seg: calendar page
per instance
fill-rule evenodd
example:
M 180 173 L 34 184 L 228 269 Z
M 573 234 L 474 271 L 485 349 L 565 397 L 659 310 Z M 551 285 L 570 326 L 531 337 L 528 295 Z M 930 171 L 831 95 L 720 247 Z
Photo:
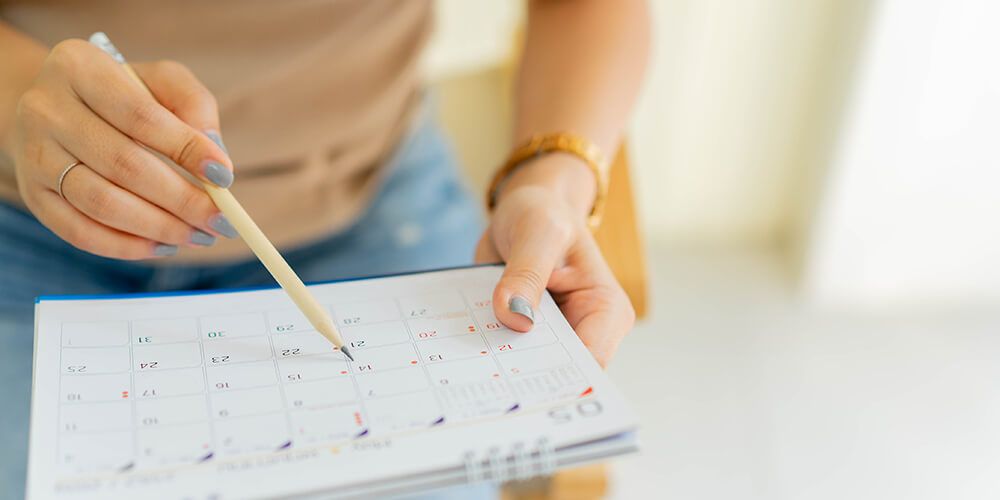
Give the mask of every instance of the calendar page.
M 28 490 L 30 498 L 256 498 L 343 491 L 387 481 L 431 477 L 444 470 L 457 474 L 488 451 L 506 461 L 508 449 L 537 455 L 539 442 L 552 451 L 634 430 L 636 420 L 548 295 L 544 297 L 531 332 L 515 333 L 496 321 L 490 296 L 503 268 L 484 266 L 309 286 L 321 304 L 328 307 L 356 358 L 351 363 L 320 336 L 280 289 L 103 297 L 42 297 L 37 304 Z

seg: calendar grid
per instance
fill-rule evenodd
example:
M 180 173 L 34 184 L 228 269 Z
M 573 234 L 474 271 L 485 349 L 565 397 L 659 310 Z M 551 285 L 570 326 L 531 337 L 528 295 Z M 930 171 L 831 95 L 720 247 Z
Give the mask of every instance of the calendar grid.
M 169 442 L 148 449 L 141 438 L 156 430 L 204 426 L 208 435 L 204 461 L 220 453 L 228 455 L 297 446 L 296 442 L 316 443 L 357 436 L 357 432 L 341 434 L 354 421 L 363 435 L 374 427 L 381 433 L 413 427 L 418 421 L 429 427 L 457 417 L 458 421 L 514 411 L 531 395 L 526 386 L 558 383 L 556 374 L 539 383 L 518 375 L 558 370 L 572 363 L 566 350 L 541 317 L 531 334 L 515 333 L 495 324 L 489 300 L 473 300 L 470 290 L 430 291 L 418 297 L 395 297 L 331 307 L 334 319 L 354 342 L 366 368 L 333 356 L 329 345 L 302 319 L 288 320 L 294 309 L 142 320 L 155 326 L 150 334 L 139 332 L 136 320 L 123 321 L 128 365 L 123 371 L 112 359 L 118 343 L 114 328 L 80 327 L 100 332 L 80 345 L 69 342 L 60 349 L 60 389 L 68 376 L 84 389 L 117 375 L 128 377 L 129 454 L 143 466 L 190 460 L 196 451 L 174 451 Z M 252 432 L 236 430 L 279 421 L 286 431 L 287 444 L 274 443 Z M 78 402 L 61 401 L 59 408 L 83 405 L 112 415 L 116 401 L 95 399 Z M 64 373 L 67 354 L 96 363 L 92 370 Z M 88 428 L 61 429 L 60 436 L 117 433 L 92 422 Z M 404 400 L 419 403 L 400 414 L 386 413 L 386 409 Z M 352 396 L 328 395 L 325 388 L 348 384 Z M 386 391 L 388 381 L 398 381 L 403 384 Z M 422 382 L 407 376 L 419 372 Z M 391 304 L 391 311 L 376 309 Z M 435 373 L 449 374 L 448 381 Z M 179 386 L 187 379 L 191 387 Z M 220 435 L 220 425 L 229 429 Z M 422 300 L 432 301 L 421 308 Z

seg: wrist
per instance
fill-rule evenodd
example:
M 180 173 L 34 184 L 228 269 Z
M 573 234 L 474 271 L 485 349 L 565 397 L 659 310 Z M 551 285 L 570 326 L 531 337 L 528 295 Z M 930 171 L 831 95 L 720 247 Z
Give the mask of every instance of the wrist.
M 550 192 L 554 198 L 567 204 L 577 214 L 584 218 L 590 213 L 597 190 L 597 183 L 594 175 L 583 160 L 573 155 L 561 152 L 552 152 L 527 161 L 510 174 L 498 191 L 497 196 L 497 203 L 502 203 L 505 194 L 512 192 L 522 187 L 538 187 Z

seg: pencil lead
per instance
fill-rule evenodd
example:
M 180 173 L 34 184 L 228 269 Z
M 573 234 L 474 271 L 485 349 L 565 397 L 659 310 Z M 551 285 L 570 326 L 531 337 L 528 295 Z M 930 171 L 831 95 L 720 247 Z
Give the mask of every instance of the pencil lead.
M 353 362 L 354 358 L 347 347 L 348 346 L 341 346 L 340 349 L 343 354 L 351 361 Z

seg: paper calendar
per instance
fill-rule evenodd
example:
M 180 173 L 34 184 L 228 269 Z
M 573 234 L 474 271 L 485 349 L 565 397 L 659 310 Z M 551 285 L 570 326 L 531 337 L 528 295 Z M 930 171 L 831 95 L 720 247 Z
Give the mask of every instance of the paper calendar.
M 356 358 L 350 363 L 313 329 L 280 289 L 103 297 L 42 297 L 37 303 L 28 490 L 30 498 L 177 498 L 210 499 L 304 496 L 345 497 L 417 492 L 458 483 L 528 477 L 634 450 L 635 417 L 548 296 L 543 298 L 530 333 L 508 331 L 493 315 L 490 296 L 503 268 L 487 266 L 311 285 L 310 289 L 333 316 Z

